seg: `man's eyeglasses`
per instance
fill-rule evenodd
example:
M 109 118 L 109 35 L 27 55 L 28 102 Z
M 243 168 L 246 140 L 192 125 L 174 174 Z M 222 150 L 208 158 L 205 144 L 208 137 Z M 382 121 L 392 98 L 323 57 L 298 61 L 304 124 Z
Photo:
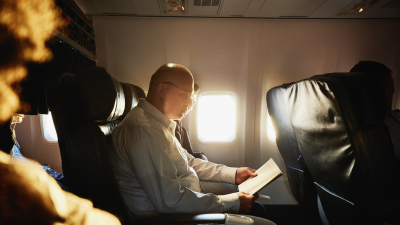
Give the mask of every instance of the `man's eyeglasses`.
M 163 82 L 163 83 L 172 85 L 173 86 L 174 86 L 179 89 L 185 92 L 186 94 L 185 99 L 186 97 L 186 100 L 192 99 L 191 100 L 195 99 L 195 93 L 191 93 L 187 91 L 186 91 L 180 87 L 172 83 L 168 82 Z

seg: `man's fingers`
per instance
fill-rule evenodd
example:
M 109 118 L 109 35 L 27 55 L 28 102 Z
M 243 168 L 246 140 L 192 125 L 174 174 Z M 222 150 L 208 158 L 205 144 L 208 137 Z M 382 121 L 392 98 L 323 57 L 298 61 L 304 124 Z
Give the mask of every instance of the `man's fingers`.
M 243 167 L 245 168 L 238 168 L 236 171 L 235 183 L 238 184 L 240 184 L 250 177 L 254 177 L 258 176 L 258 175 L 254 169 Z
M 254 198 L 258 198 L 259 194 L 257 193 L 253 194 L 245 192 L 239 192 L 241 193 L 248 196 L 254 196 Z
M 256 175 L 256 170 L 249 168 L 248 171 L 250 176 L 254 177 L 258 175 L 257 173 Z

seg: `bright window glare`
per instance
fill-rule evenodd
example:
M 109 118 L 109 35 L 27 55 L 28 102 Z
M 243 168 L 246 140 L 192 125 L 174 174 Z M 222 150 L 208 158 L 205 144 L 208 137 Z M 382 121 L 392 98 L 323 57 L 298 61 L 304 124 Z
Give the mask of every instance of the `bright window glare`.
M 223 92 L 213 92 L 209 93 L 203 93 L 199 96 L 197 108 L 197 117 L 198 139 L 203 142 L 231 142 L 235 140 L 236 136 L 236 98 L 235 94 L 231 93 Z
M 57 142 L 58 140 L 57 134 L 54 125 L 53 120 L 51 114 L 51 112 L 50 111 L 47 115 L 45 114 L 41 114 L 40 116 L 42 128 L 42 133 L 45 140 L 51 142 Z
M 268 113 L 267 129 L 267 136 L 270 141 L 275 142 L 276 142 L 276 138 L 274 129 L 272 123 L 270 115 Z

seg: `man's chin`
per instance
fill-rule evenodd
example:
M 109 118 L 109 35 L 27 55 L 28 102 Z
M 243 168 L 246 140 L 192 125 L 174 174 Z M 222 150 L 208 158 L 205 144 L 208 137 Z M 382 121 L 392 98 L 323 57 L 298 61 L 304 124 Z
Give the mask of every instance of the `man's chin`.
M 182 119 L 190 112 L 188 111 L 182 111 L 181 116 L 180 114 L 181 118 Z
M 180 119 L 184 118 L 185 114 L 186 115 L 185 113 L 181 113 L 181 114 L 176 115 L 172 118 L 170 119 L 177 120 L 182 120 Z

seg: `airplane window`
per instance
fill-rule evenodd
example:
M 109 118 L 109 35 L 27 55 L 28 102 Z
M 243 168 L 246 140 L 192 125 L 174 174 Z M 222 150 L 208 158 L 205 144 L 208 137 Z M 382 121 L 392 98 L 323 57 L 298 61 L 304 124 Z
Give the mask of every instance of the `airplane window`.
M 57 134 L 54 125 L 53 120 L 51 114 L 51 112 L 50 111 L 47 115 L 45 114 L 40 114 L 40 116 L 42 135 L 43 139 L 47 142 L 57 142 L 58 140 Z
M 276 142 L 276 138 L 274 129 L 272 123 L 269 113 L 268 112 L 267 128 L 267 134 L 268 140 L 270 140 L 272 142 Z
M 199 95 L 198 99 L 197 110 L 197 136 L 199 141 L 204 142 L 233 142 L 236 138 L 236 134 L 237 120 L 236 116 L 237 112 L 237 98 L 235 94 L 231 92 L 204 92 Z

